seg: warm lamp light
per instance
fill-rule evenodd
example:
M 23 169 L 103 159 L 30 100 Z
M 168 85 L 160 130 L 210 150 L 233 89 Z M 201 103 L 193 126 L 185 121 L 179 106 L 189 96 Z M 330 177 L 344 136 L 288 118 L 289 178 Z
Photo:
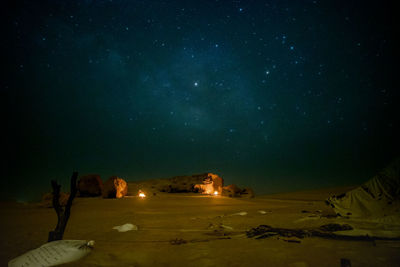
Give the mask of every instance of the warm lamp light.
M 218 195 L 218 191 L 214 191 L 214 195 L 217 196 Z
M 145 198 L 146 197 L 145 193 L 140 190 L 139 191 L 138 197 L 139 196 L 141 198 Z

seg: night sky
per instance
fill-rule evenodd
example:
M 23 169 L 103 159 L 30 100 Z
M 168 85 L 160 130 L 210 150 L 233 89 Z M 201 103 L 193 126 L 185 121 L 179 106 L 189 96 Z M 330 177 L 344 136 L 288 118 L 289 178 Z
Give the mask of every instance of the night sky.
M 1 82 L 3 105 L 3 152 L 6 156 L 0 195 L 25 200 L 50 190 L 50 179 L 57 179 L 66 191 L 73 170 L 82 174 L 99 173 L 105 181 L 110 175 L 117 175 L 131 181 L 207 172 L 217 173 L 229 183 L 253 187 L 258 194 L 333 186 L 358 184 L 368 179 L 397 155 L 399 150 L 397 104 L 398 76 L 398 60 L 395 56 L 394 6 L 385 1 L 175 1 L 126 0 L 122 1 L 16 1 L 3 3 L 3 34 L 1 43 L 3 72 Z

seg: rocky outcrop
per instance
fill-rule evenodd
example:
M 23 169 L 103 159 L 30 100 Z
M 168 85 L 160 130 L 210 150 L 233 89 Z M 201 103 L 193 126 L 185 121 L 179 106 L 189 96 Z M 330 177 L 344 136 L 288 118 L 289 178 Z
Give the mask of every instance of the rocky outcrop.
M 252 189 L 248 187 L 244 188 L 243 188 L 240 193 L 240 197 L 245 198 L 253 198 L 255 197 L 255 193 L 254 193 L 253 189 Z
M 121 198 L 123 197 L 127 194 L 128 190 L 128 186 L 125 180 L 116 176 L 111 176 L 104 184 L 102 194 L 103 198 Z
M 86 175 L 79 178 L 77 187 L 78 189 L 78 196 L 81 197 L 94 197 L 99 196 L 102 194 L 103 184 L 102 179 L 101 181 L 100 175 L 94 174 L 89 174 L 91 175 Z
M 255 196 L 254 191 L 250 188 L 246 187 L 246 188 L 241 189 L 237 186 L 235 184 L 231 184 L 233 185 L 230 185 L 223 187 L 222 192 L 222 196 L 233 197 L 249 198 L 253 198 Z
M 222 192 L 222 196 L 233 197 L 240 197 L 240 195 L 241 189 L 234 184 L 230 185 L 223 187 Z
M 203 178 L 203 180 L 201 184 L 196 184 L 194 187 L 194 191 L 197 192 L 204 194 L 216 194 L 220 195 L 222 192 L 223 184 L 224 182 L 222 178 L 215 174 L 209 173 L 207 173 L 207 176 Z
M 53 193 L 45 193 L 42 197 L 40 204 L 42 207 L 51 208 L 53 207 Z M 60 195 L 59 202 L 61 206 L 66 206 L 69 197 L 69 193 L 60 192 Z
M 218 192 L 222 192 L 223 180 L 222 178 L 215 174 L 209 173 L 203 173 L 201 174 L 190 175 L 184 176 L 176 176 L 171 178 L 157 179 L 133 182 L 129 182 L 129 188 L 128 195 L 137 195 L 138 190 L 142 190 L 148 194 L 148 195 L 155 194 L 158 192 L 173 193 L 198 193 L 200 192 L 199 188 L 195 188 L 196 185 L 203 185 L 205 181 L 213 181 L 213 184 Z M 213 190 L 215 191 L 213 186 Z
M 156 187 L 160 192 L 177 193 L 184 193 L 197 192 L 197 189 L 195 189 L 195 185 L 198 184 L 202 184 L 204 180 L 208 178 L 209 177 L 209 173 L 203 173 L 205 174 L 200 174 L 188 176 L 178 176 L 167 179 L 163 179 L 161 183 L 159 183 Z

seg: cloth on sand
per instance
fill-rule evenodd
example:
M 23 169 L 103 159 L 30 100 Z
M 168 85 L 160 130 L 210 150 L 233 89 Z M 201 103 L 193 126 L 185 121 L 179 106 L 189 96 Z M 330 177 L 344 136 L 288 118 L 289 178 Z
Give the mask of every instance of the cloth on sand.
M 362 218 L 374 221 L 393 224 L 400 224 L 400 180 L 399 176 L 400 168 L 400 158 L 396 158 L 392 163 L 371 179 L 359 187 L 342 195 L 329 197 L 326 201 L 336 212 L 342 216 L 347 216 L 351 218 Z
M 47 243 L 37 248 L 15 258 L 8 262 L 8 267 L 33 266 L 54 266 L 66 263 L 75 261 L 85 256 L 90 253 L 94 245 L 94 241 L 78 240 L 60 240 Z

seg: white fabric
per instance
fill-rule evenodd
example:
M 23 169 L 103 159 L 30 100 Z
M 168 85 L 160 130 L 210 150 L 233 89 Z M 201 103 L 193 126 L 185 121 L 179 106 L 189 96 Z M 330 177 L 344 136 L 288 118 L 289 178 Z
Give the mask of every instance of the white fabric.
M 384 222 L 386 217 L 391 223 L 400 224 L 400 180 L 399 176 L 400 164 L 400 159 L 397 159 L 380 173 L 359 187 L 346 193 L 345 195 L 339 196 L 334 196 L 327 199 L 327 201 L 337 213 L 343 216 L 348 216 L 352 218 L 366 218 L 378 221 Z
M 60 240 L 47 243 L 36 249 L 30 251 L 8 262 L 8 267 L 32 266 L 30 267 L 43 266 L 45 267 L 50 266 L 54 266 L 78 260 L 88 254 L 89 254 L 94 244 L 94 241 L 76 240 Z
M 118 230 L 120 232 L 125 232 L 133 230 L 138 230 L 137 226 L 129 223 L 119 226 L 112 227 L 114 228 L 112 229 Z

